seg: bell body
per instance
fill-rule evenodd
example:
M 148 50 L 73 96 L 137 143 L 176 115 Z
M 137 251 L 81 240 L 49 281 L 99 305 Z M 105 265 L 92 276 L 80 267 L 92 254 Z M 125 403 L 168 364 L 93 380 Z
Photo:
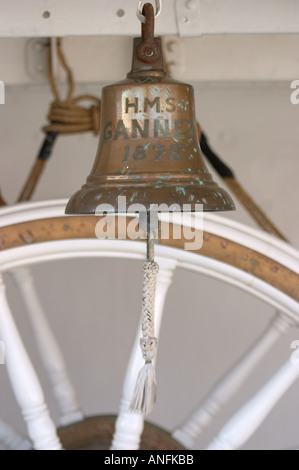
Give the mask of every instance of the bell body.
M 177 204 L 177 210 L 183 210 L 185 204 L 190 205 L 190 210 L 194 212 L 197 204 L 202 204 L 205 211 L 225 211 L 234 209 L 233 201 L 228 194 L 214 183 L 203 160 L 198 139 L 193 86 L 167 78 L 166 73 L 146 72 L 145 68 L 134 73 L 134 64 L 133 71 L 126 80 L 108 86 L 103 89 L 100 140 L 96 159 L 91 173 L 86 184 L 71 199 L 65 211 L 69 214 L 94 214 L 100 204 L 110 205 L 116 213 L 120 211 L 118 200 L 119 196 L 126 196 L 126 204 L 122 206 L 122 210 L 126 210 L 133 204 L 142 204 L 148 210 L 154 204 L 158 205 L 161 212 L 168 211 L 168 207 Z

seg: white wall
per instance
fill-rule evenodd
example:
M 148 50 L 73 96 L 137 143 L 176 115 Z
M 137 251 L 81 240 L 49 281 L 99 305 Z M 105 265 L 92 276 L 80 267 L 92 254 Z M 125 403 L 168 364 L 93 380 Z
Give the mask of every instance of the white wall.
M 44 307 L 65 355 L 69 370 L 83 408 L 88 415 L 117 413 L 123 378 L 140 311 L 142 281 L 141 276 L 141 263 L 111 260 L 60 262 L 36 267 L 33 272 Z M 237 289 L 195 274 L 178 270 L 168 298 L 160 345 L 158 366 L 159 396 L 156 408 L 150 420 L 168 429 L 172 429 L 193 409 L 217 379 L 246 349 L 263 329 L 274 314 L 273 309 Z M 290 104 L 290 82 L 224 82 L 195 83 L 198 118 L 214 146 L 235 170 L 241 182 L 295 246 L 299 248 L 298 234 L 299 108 Z M 11 204 L 15 201 L 42 140 L 40 129 L 44 123 L 51 96 L 47 86 L 7 87 L 6 104 L 0 107 L 0 184 L 5 197 Z M 98 140 L 91 135 L 71 137 L 61 137 L 35 196 L 36 200 L 70 196 L 84 182 L 93 162 Z M 247 445 L 247 449 L 278 449 L 299 446 L 298 396 L 299 388 L 298 382 L 288 393 L 260 430 Z M 197 445 L 202 449 L 227 420 L 290 356 L 290 343 L 299 337 L 299 333 L 295 328 L 280 343 L 260 366 L 250 381 L 215 422 Z M 20 298 L 8 278 L 9 298 L 17 321 L 33 361 L 40 373 L 53 416 L 57 418 L 37 356 L 36 350 Z M 24 426 L 8 382 L 5 367 L 0 365 L 0 416 L 24 431 Z M 254 225 L 238 204 L 238 210 L 230 218 Z M 79 91 L 100 94 L 101 86 L 81 86 Z

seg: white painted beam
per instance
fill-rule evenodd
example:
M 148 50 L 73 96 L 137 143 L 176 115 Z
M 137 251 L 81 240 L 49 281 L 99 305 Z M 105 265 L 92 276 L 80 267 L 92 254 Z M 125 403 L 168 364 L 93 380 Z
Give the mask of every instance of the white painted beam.
M 109 35 L 134 36 L 140 34 L 140 23 L 136 15 L 138 1 L 129 0 L 31 0 L 0 0 L 0 37 L 29 37 L 72 36 Z M 162 20 L 162 14 L 157 22 L 157 34 L 176 34 L 178 30 L 176 22 L 175 0 L 168 0 Z
M 110 35 L 132 36 L 139 34 L 140 26 L 136 16 L 137 0 L 43 0 L 0 0 L 0 37 L 33 37 Z M 165 0 L 163 4 L 163 10 L 157 22 L 157 35 L 179 34 L 183 37 L 199 36 L 203 34 L 252 34 L 299 33 L 299 2 L 295 0 Z
M 299 16 L 299 2 L 296 0 L 182 0 L 177 0 L 176 4 L 179 33 L 182 37 L 188 37 L 206 34 L 252 34 L 299 33 L 299 28 L 298 18 Z
M 258 81 L 269 82 L 291 82 L 299 77 L 298 65 L 299 59 L 298 35 L 249 35 L 240 36 L 232 35 L 212 35 L 199 38 L 181 38 L 172 36 L 164 39 L 166 61 L 171 64 L 170 70 L 173 76 L 179 80 L 185 81 L 216 82 Z M 124 78 L 131 67 L 132 55 L 132 39 L 128 37 L 109 37 L 80 37 L 64 38 L 64 48 L 67 59 L 74 72 L 76 84 L 113 82 Z M 36 39 L 6 39 L 0 38 L 0 80 L 4 81 L 6 85 L 43 85 L 48 86 L 47 59 L 47 50 L 38 48 L 46 40 Z M 62 82 L 66 79 L 63 73 L 58 67 L 57 78 Z

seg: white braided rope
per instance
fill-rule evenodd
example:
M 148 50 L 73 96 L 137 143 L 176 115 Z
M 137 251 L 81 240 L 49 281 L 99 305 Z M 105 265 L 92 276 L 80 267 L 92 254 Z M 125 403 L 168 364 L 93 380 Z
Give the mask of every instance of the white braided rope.
M 130 408 L 132 412 L 148 414 L 152 411 L 156 398 L 156 391 L 157 387 L 155 370 L 153 364 L 157 347 L 157 339 L 155 336 L 155 331 L 154 314 L 155 304 L 156 284 L 159 267 L 157 263 L 153 261 L 146 261 L 143 266 L 143 271 L 144 275 L 143 282 L 142 313 L 142 337 L 140 342 L 142 353 L 145 363 L 138 376 L 132 402 Z
M 144 277 L 143 284 L 142 313 L 142 330 L 143 336 L 141 340 L 141 347 L 144 358 L 146 362 L 152 362 L 154 358 L 157 345 L 157 340 L 155 336 L 155 332 L 154 313 L 155 305 L 156 283 L 159 267 L 157 263 L 152 261 L 148 261 L 144 263 L 143 268 Z

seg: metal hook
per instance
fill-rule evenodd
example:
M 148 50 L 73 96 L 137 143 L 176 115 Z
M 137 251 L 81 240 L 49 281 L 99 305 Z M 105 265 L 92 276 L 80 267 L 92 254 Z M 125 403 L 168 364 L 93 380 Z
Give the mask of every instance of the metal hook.
M 161 54 L 161 50 L 160 46 L 156 43 L 154 35 L 155 19 L 155 14 L 153 5 L 148 2 L 143 6 L 143 11 L 145 18 L 145 23 L 142 23 L 142 41 L 138 49 L 138 56 L 139 60 L 146 63 L 150 63 L 155 62 L 160 58 Z
M 139 20 L 143 23 L 145 23 L 145 17 L 143 14 L 143 8 L 146 3 L 153 3 L 148 0 L 140 0 L 137 9 L 137 16 Z M 156 11 L 155 14 L 155 18 L 157 18 L 160 14 L 162 10 L 162 0 L 155 0 Z

